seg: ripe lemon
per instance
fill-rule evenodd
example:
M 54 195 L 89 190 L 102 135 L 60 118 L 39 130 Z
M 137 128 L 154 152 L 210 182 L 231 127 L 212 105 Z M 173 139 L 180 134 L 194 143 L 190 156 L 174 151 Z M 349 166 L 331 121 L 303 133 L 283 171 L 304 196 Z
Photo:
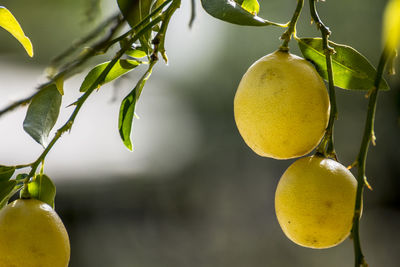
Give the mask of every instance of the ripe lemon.
M 61 220 L 53 209 L 47 204 L 35 199 L 18 199 L 0 210 L 0 267 L 64 267 L 68 266 L 70 255 L 70 246 L 67 232 Z
M 305 247 L 316 248 L 327 248 L 340 244 L 349 234 L 352 226 L 353 214 L 355 205 L 357 181 L 348 169 L 334 160 L 313 156 L 299 159 L 292 164 L 285 172 L 280 179 L 275 196 L 275 205 L 276 215 L 283 231 L 289 239 L 298 244 Z
M 259 59 L 246 72 L 241 80 L 234 99 L 234 114 L 237 127 L 243 139 L 252 150 L 262 156 L 278 159 L 287 159 L 302 156 L 312 151 L 317 145 L 323 136 L 328 122 L 330 106 L 328 95 L 324 82 L 311 64 L 304 59 L 286 52 L 277 51 Z

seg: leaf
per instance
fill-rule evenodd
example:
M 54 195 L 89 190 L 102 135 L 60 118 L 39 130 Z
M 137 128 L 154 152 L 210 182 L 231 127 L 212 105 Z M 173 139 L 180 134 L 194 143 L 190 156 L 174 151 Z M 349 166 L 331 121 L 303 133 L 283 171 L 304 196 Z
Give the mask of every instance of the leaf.
M 150 14 L 150 11 L 152 0 L 117 0 L 117 2 L 121 12 L 131 27 L 133 27 L 146 17 L 146 16 Z
M 145 51 L 138 49 L 129 49 L 124 53 L 130 57 L 135 58 L 142 58 L 147 56 L 147 53 Z
M 156 0 L 151 9 L 151 11 L 155 10 L 155 9 L 165 2 L 167 0 Z
M 30 40 L 24 33 L 21 27 L 18 22 L 12 14 L 8 9 L 2 6 L 0 6 L 0 27 L 4 28 L 7 31 L 11 34 L 19 41 L 26 51 L 29 56 L 33 58 L 33 48 L 32 44 Z
M 15 189 L 16 182 L 15 180 L 12 180 L 8 181 L 0 181 L 0 209 L 4 207 L 7 203 L 9 199 L 19 188 Z
M 54 82 L 58 90 L 61 95 L 64 95 L 64 75 L 62 75 L 58 77 Z
M 25 118 L 23 123 L 23 127 L 26 132 L 36 141 L 43 146 L 47 146 L 47 139 L 50 132 L 57 120 L 59 113 L 62 97 L 57 88 L 55 84 L 52 84 L 40 90 L 33 98 L 30 104 Z
M 108 73 L 103 81 L 97 86 L 99 87 L 106 83 L 110 82 L 134 69 L 135 67 L 139 66 L 142 62 L 136 60 L 132 60 L 120 59 L 111 69 Z M 110 62 L 110 61 L 98 65 L 91 70 L 87 75 L 84 80 L 80 88 L 80 92 L 86 92 L 92 85 L 101 74 Z
M 386 44 L 390 50 L 396 49 L 399 45 L 400 39 L 400 0 L 392 0 L 387 3 L 384 14 L 383 23 L 383 39 L 384 45 Z
M 242 3 L 241 7 L 247 11 L 254 15 L 257 15 L 259 11 L 260 6 L 257 0 L 244 0 Z
M 271 22 L 260 17 L 252 14 L 245 9 L 238 3 L 232 0 L 201 0 L 202 5 L 205 11 L 212 16 L 218 19 L 231 23 L 240 25 L 253 26 L 269 26 L 267 25 L 284 26 L 277 23 Z M 242 1 L 245 3 L 250 1 Z
M 56 188 L 54 184 L 48 176 L 44 174 L 41 174 L 36 176 L 34 180 L 28 184 L 28 190 L 32 198 L 33 197 L 34 198 L 42 201 L 54 208 L 54 201 L 56 193 Z
M 6 166 L 0 165 L 0 181 L 5 181 L 10 179 L 14 173 L 15 169 L 15 167 L 13 166 Z
M 374 87 L 374 82 L 376 74 L 376 70 L 366 58 L 353 48 L 349 46 L 329 42 L 330 46 L 337 52 L 332 55 L 332 66 L 335 86 L 345 89 L 360 90 L 369 90 Z M 300 38 L 302 39 L 297 39 L 300 49 L 304 57 L 313 63 L 316 69 L 323 79 L 328 80 L 328 76 L 327 71 L 325 55 L 322 46 L 322 38 Z M 382 80 L 380 87 L 383 90 L 388 90 L 389 87 L 385 80 Z
M 134 89 L 125 97 L 121 103 L 119 115 L 119 121 L 118 125 L 120 136 L 123 142 L 128 149 L 132 151 L 132 143 L 130 138 L 135 109 L 136 103 L 140 96 L 142 90 L 146 82 L 150 76 L 152 69 L 152 65 L 150 65 L 148 70 L 142 77 L 138 82 Z
M 23 183 L 23 182 L 26 178 L 27 176 L 28 178 L 28 174 L 26 173 L 21 173 L 17 175 L 15 179 L 18 183 Z

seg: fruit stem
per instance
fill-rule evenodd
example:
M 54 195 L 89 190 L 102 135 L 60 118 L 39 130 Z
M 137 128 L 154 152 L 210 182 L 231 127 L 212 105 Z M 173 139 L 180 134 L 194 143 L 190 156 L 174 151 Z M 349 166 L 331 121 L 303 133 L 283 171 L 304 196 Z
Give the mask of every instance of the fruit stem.
M 24 184 L 22 189 L 20 193 L 20 198 L 23 199 L 29 199 L 31 198 L 31 194 L 29 192 L 28 188 L 28 184 Z
M 327 68 L 328 78 L 328 88 L 330 104 L 331 104 L 328 125 L 325 132 L 323 139 L 317 149 L 317 153 L 322 154 L 328 157 L 333 158 L 337 161 L 337 156 L 334 147 L 333 133 L 334 129 L 334 123 L 337 117 L 337 108 L 335 90 L 333 73 L 332 66 L 332 54 L 335 52 L 333 48 L 329 46 L 329 42 L 328 39 L 331 33 L 328 27 L 324 25 L 319 16 L 316 9 L 315 2 L 317 0 L 309 0 L 310 10 L 311 15 L 312 19 L 315 23 L 321 32 L 322 39 L 323 43 L 323 47 L 325 55 Z
M 279 39 L 283 40 L 283 44 L 280 46 L 279 50 L 284 52 L 288 52 L 290 50 L 289 49 L 288 45 L 291 39 L 292 34 L 296 35 L 296 25 L 302 9 L 304 4 L 304 0 L 297 0 L 297 6 L 287 29 L 282 35 Z
M 360 218 L 364 185 L 366 185 L 365 175 L 366 165 L 366 161 L 369 145 L 373 141 L 374 135 L 374 125 L 376 109 L 377 99 L 380 85 L 382 80 L 383 72 L 387 63 L 392 57 L 395 51 L 391 51 L 386 45 L 380 58 L 374 83 L 374 87 L 368 92 L 369 98 L 366 121 L 360 150 L 356 160 L 358 168 L 357 173 L 357 180 L 358 182 L 355 207 L 353 221 L 353 226 L 351 231 L 353 239 L 355 256 L 355 267 L 367 266 L 363 253 L 362 253 L 359 235 L 359 222 Z

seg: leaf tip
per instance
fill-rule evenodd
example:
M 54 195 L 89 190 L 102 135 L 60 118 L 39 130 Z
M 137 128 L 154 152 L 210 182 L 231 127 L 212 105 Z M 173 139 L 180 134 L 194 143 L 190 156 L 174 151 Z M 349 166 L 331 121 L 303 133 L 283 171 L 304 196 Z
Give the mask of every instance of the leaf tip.
M 126 140 L 124 143 L 127 149 L 132 152 L 133 151 L 133 147 L 131 141 L 130 140 Z
M 31 56 L 31 59 L 34 55 L 33 45 L 32 44 L 29 38 L 28 37 L 24 37 L 26 38 L 23 45 L 26 51 L 30 58 Z

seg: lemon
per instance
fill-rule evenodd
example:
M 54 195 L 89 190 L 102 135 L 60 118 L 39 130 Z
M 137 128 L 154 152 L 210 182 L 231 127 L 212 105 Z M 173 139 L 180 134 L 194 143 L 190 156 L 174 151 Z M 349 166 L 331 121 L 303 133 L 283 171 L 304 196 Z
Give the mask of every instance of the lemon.
M 0 210 L 0 267 L 64 267 L 68 266 L 70 255 L 70 246 L 67 232 L 61 220 L 53 209 L 47 204 L 35 199 L 18 199 Z
M 312 65 L 304 59 L 286 52 L 277 51 L 259 59 L 249 68 L 242 78 L 237 90 L 234 101 L 234 114 L 237 127 L 243 139 L 252 150 L 262 156 L 278 159 L 287 159 L 302 156 L 310 152 L 317 146 L 324 134 L 328 122 L 330 107 L 328 94 L 324 82 Z
M 383 36 L 382 40 L 384 41 L 384 46 L 385 44 L 391 49 L 395 49 L 399 46 L 400 38 L 400 15 L 399 17 L 400 9 L 400 0 L 390 0 L 386 5 L 383 21 L 383 31 L 382 29 Z
M 320 157 L 313 156 L 299 159 L 292 164 L 285 172 L 279 181 L 275 196 L 275 204 L 276 216 L 283 231 L 289 239 L 301 246 L 313 248 L 328 248 L 337 245 L 347 238 L 351 230 L 355 203 L 357 182 L 352 173 L 339 163 L 333 160 Z

